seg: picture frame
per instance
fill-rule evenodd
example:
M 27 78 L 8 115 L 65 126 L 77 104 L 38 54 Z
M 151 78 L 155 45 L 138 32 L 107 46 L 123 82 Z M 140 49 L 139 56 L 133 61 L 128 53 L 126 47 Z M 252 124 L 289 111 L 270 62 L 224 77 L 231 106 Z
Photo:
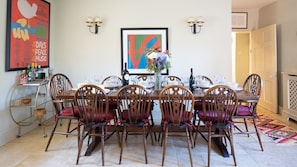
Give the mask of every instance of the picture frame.
M 146 69 L 147 65 L 146 56 L 146 52 L 151 48 L 160 48 L 161 51 L 165 51 L 168 50 L 168 28 L 121 28 L 121 51 L 122 49 L 121 58 L 121 68 L 123 72 L 125 63 L 127 63 L 127 68 L 130 75 L 151 75 L 154 74 Z M 168 75 L 168 69 L 161 71 L 161 75 Z
M 6 44 L 5 71 L 14 71 L 26 69 L 28 65 L 41 66 L 41 68 L 49 67 L 49 48 L 50 26 L 50 3 L 44 0 L 29 0 L 25 1 L 13 0 L 7 0 L 7 11 Z
M 248 27 L 248 12 L 232 12 L 232 29 L 247 29 Z

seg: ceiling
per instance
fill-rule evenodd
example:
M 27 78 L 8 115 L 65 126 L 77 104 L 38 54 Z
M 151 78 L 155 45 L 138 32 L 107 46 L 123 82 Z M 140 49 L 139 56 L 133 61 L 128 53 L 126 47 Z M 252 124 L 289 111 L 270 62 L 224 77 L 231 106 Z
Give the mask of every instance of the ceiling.
M 256 8 L 260 8 L 276 1 L 277 0 L 232 0 L 232 8 L 235 9 L 243 9 Z

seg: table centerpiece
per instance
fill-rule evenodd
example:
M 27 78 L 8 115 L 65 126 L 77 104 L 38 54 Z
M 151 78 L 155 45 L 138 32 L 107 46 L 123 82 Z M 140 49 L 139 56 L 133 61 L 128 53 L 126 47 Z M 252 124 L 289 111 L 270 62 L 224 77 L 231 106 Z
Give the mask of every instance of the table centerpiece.
M 170 58 L 170 54 L 168 50 L 162 52 L 160 48 L 156 48 L 154 49 L 152 48 L 148 50 L 146 55 L 147 63 L 147 69 L 149 72 L 153 72 L 155 76 L 155 90 L 161 90 L 161 71 L 169 69 L 171 66 L 169 59 Z

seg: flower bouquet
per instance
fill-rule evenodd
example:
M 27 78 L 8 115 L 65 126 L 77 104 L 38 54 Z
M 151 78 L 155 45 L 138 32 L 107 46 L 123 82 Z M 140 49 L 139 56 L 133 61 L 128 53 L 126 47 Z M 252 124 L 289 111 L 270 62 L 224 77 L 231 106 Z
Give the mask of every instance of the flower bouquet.
M 170 55 L 168 50 L 163 52 L 159 49 L 158 48 L 156 49 L 149 49 L 146 55 L 147 63 L 147 70 L 150 72 L 154 72 L 155 76 L 155 88 L 156 90 L 160 90 L 161 88 L 161 71 L 167 69 L 169 69 L 171 66 L 169 59 L 170 58 L 169 54 Z
M 168 50 L 163 52 L 162 53 L 160 49 L 149 49 L 146 55 L 147 63 L 147 69 L 150 73 L 151 72 L 157 73 L 155 72 L 160 72 L 165 69 L 169 69 L 171 66 L 169 59 L 170 58 L 169 55 L 170 55 Z

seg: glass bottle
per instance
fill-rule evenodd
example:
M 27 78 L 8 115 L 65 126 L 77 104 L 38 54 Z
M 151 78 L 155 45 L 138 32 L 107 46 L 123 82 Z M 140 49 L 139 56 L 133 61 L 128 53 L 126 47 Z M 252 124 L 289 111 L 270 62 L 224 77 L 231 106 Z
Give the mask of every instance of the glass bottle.
M 39 79 L 39 71 L 37 63 L 35 63 L 35 69 L 34 67 L 35 71 L 35 79 Z
M 31 80 L 34 81 L 35 79 L 35 75 L 36 71 L 35 68 L 35 64 L 36 63 L 32 62 L 31 69 Z
M 129 71 L 127 69 L 127 64 L 126 62 L 122 73 L 122 84 L 123 86 L 128 85 L 129 85 Z
M 31 67 L 29 63 L 26 70 L 26 73 L 28 78 L 28 82 L 31 82 L 32 80 L 32 76 Z
M 193 74 L 193 70 L 191 67 L 191 72 L 189 80 L 189 89 L 193 92 L 195 88 L 194 87 L 194 79 Z

